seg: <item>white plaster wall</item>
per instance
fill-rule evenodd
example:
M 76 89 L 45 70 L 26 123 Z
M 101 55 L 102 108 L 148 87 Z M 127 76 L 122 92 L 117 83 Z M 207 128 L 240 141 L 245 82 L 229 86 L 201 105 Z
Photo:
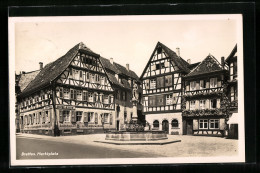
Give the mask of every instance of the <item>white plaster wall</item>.
M 153 126 L 153 122 L 154 120 L 158 120 L 159 122 L 159 130 L 162 130 L 162 121 L 164 120 L 168 120 L 169 124 L 169 134 L 171 134 L 171 132 L 179 132 L 179 135 L 182 135 L 183 134 L 182 129 L 183 129 L 182 126 L 182 117 L 181 113 L 163 113 L 159 114 L 147 114 L 145 118 L 146 118 L 146 120 L 150 125 L 152 130 Z M 178 128 L 172 128 L 171 122 L 173 119 L 177 119 L 179 124 Z

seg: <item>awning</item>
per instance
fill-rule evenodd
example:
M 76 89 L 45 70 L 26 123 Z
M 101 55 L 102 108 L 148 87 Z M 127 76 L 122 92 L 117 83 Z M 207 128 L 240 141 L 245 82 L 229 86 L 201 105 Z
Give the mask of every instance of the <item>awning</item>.
M 238 120 L 239 114 L 237 113 L 233 113 L 229 119 L 230 120 L 226 123 L 229 124 L 238 124 Z

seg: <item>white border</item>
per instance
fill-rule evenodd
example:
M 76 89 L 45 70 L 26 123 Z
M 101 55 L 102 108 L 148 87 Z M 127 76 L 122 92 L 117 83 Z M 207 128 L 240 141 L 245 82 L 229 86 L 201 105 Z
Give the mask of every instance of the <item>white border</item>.
M 243 41 L 242 18 L 242 14 L 222 14 L 218 15 L 163 15 L 163 17 L 160 15 L 129 16 L 91 16 L 79 17 L 75 16 L 67 17 L 10 17 L 8 22 L 9 30 L 8 28 L 9 44 L 9 89 L 10 93 L 9 97 L 10 103 L 10 145 L 11 166 L 24 166 L 28 165 L 32 166 L 39 165 L 86 165 L 121 164 L 166 164 L 189 163 L 222 163 L 245 162 L 244 119 L 244 95 L 243 76 L 244 72 L 243 65 Z M 15 123 L 15 69 L 15 23 L 22 22 L 77 22 L 90 21 L 94 22 L 109 21 L 155 21 L 159 20 L 162 21 L 173 20 L 177 21 L 184 20 L 220 20 L 227 19 L 227 17 L 237 21 L 237 44 L 238 66 L 238 106 L 239 104 L 238 111 L 240 113 L 239 122 L 239 129 L 238 156 L 227 157 L 179 157 L 171 158 L 173 157 L 163 158 L 138 158 L 130 159 L 126 158 L 106 159 L 65 159 L 21 160 L 16 160 L 16 146 Z

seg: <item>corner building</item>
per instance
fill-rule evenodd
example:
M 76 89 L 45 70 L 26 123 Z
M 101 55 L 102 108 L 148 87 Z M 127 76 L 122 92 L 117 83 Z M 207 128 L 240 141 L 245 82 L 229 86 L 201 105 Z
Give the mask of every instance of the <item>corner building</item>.
M 17 97 L 19 108 L 21 132 L 28 133 L 34 133 L 50 135 L 61 135 L 82 134 L 103 132 L 107 130 L 115 130 L 117 127 L 116 120 L 123 117 L 117 117 L 115 112 L 116 108 L 115 103 L 118 96 L 115 93 L 119 79 L 114 76 L 121 75 L 123 69 L 127 71 L 125 67 L 121 67 L 122 69 L 117 69 L 117 73 L 107 73 L 104 64 L 105 58 L 101 58 L 100 56 L 89 49 L 83 43 L 79 43 L 69 50 L 66 54 L 55 61 L 47 64 Z M 137 83 L 138 77 L 131 71 L 131 76 L 124 74 L 124 78 L 128 79 L 127 83 L 130 81 Z M 123 118 L 130 120 L 131 112 L 132 105 L 128 104 L 126 109 L 130 109 Z M 128 96 L 131 91 L 130 84 L 124 84 L 129 86 L 127 91 L 119 91 Z
M 182 111 L 181 107 L 182 101 L 182 77 L 190 72 L 191 65 L 183 59 L 173 51 L 160 42 L 158 42 L 143 72 L 140 78 L 142 80 L 143 88 L 143 114 L 145 115 L 145 119 L 149 125 L 150 130 L 163 130 L 170 134 L 182 134 Z
M 226 128 L 226 122 L 228 118 L 227 109 L 228 111 L 228 98 L 226 94 L 227 86 L 226 80 L 228 71 L 227 72 L 223 56 L 221 60 L 221 65 L 216 58 L 209 54 L 206 58 L 189 73 L 183 79 L 184 84 L 183 89 L 183 135 L 200 135 L 223 136 Z

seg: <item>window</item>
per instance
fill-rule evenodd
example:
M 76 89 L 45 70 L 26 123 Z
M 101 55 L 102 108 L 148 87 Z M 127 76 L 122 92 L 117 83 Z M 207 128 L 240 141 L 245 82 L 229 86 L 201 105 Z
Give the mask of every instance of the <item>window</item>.
M 124 111 L 124 121 L 126 124 L 127 120 L 127 113 L 128 112 Z
M 90 122 L 94 123 L 94 112 L 88 112 L 88 122 Z
M 150 82 L 150 89 L 156 89 L 156 79 L 151 79 Z
M 80 111 L 76 111 L 76 120 L 77 122 L 81 122 L 82 120 L 82 112 Z
M 89 102 L 93 102 L 94 101 L 93 97 L 93 93 L 88 93 L 88 100 Z
M 164 62 L 161 63 L 157 64 L 156 65 L 156 70 L 158 70 L 164 68 L 165 66 Z
M 231 102 L 235 100 L 234 93 L 234 87 L 232 85 L 230 94 Z
M 196 86 L 196 81 L 192 81 L 191 83 L 190 81 L 190 89 L 191 91 L 195 90 Z
M 101 76 L 100 79 L 100 83 L 101 85 L 105 85 L 105 81 L 103 76 Z
M 217 78 L 211 78 L 210 81 L 210 88 L 216 88 L 217 86 Z
M 88 95 L 89 94 L 85 91 L 83 91 L 83 101 L 87 101 Z
M 200 119 L 199 122 L 199 128 L 202 129 L 208 129 L 208 120 L 206 119 Z
M 200 100 L 200 103 L 199 108 L 201 109 L 205 109 L 205 100 Z
M 158 54 L 162 53 L 162 47 L 158 47 L 157 51 L 157 55 Z
M 63 95 L 63 88 L 59 88 L 59 95 L 62 99 Z
M 72 89 L 70 91 L 70 98 L 76 100 L 76 91 Z
M 108 95 L 104 95 L 104 104 L 109 104 L 109 96 Z
M 78 89 L 77 94 L 77 100 L 82 100 L 82 91 L 79 91 Z
M 89 81 L 89 76 L 90 78 L 89 73 L 90 72 L 86 72 L 86 77 L 85 75 L 86 79 L 84 80 Z
M 97 74 L 95 74 L 95 79 L 96 83 L 99 83 L 100 81 L 100 76 Z
M 164 100 L 164 98 L 165 100 L 164 95 L 157 95 L 157 106 L 164 106 L 164 102 L 165 104 Z
M 231 62 L 230 65 L 230 70 L 229 68 L 230 74 L 230 80 L 233 80 L 233 62 Z
M 217 119 L 212 119 L 210 120 L 210 124 L 209 128 L 212 129 L 218 129 L 219 127 L 219 120 Z
M 216 108 L 217 100 L 216 99 L 212 99 L 211 101 L 210 108 L 212 109 Z
M 71 67 L 69 70 L 69 78 L 72 79 L 73 77 L 73 71 Z
M 237 62 L 234 62 L 233 70 L 234 78 L 234 80 L 237 76 Z
M 148 98 L 149 102 L 149 106 L 152 107 L 152 106 L 156 106 L 156 96 L 149 96 Z
M 69 111 L 67 110 L 63 110 L 64 123 L 65 122 L 70 122 L 70 118 Z
M 172 127 L 178 127 L 179 126 L 178 121 L 177 119 L 173 119 L 171 123 Z
M 82 80 L 83 75 L 82 71 L 79 71 L 79 79 Z
M 69 89 L 65 89 L 64 87 L 63 94 L 63 98 L 65 99 L 69 99 Z
M 206 84 L 205 80 L 200 80 L 200 89 L 205 89 L 206 88 Z
M 190 110 L 195 110 L 195 100 L 191 101 L 190 102 Z
M 104 113 L 104 123 L 109 123 L 109 114 L 108 113 Z
M 126 92 L 124 91 L 122 91 L 122 100 L 124 100 L 125 102 L 126 98 Z
M 168 75 L 166 76 L 165 77 L 165 86 L 172 86 L 172 75 Z
M 170 94 L 168 95 L 166 95 L 166 105 L 171 105 L 172 103 L 172 95 Z
M 160 121 L 157 120 L 153 121 L 153 128 L 159 128 L 159 122 Z
M 94 74 L 90 74 L 90 83 L 95 83 L 95 75 Z
M 74 70 L 74 78 L 77 80 L 79 80 L 79 71 L 78 70 Z
M 99 114 L 95 113 L 95 124 L 98 124 L 98 115 Z
M 45 122 L 47 123 L 51 120 L 48 118 L 50 118 L 48 114 L 48 111 L 46 111 L 45 114 Z
M 157 88 L 165 87 L 164 86 L 164 77 L 158 77 L 157 80 Z
M 34 112 L 33 115 L 33 120 L 32 124 L 35 124 L 36 122 L 36 117 Z
M 42 117 L 41 112 L 40 111 L 39 114 L 38 122 L 40 125 Z

